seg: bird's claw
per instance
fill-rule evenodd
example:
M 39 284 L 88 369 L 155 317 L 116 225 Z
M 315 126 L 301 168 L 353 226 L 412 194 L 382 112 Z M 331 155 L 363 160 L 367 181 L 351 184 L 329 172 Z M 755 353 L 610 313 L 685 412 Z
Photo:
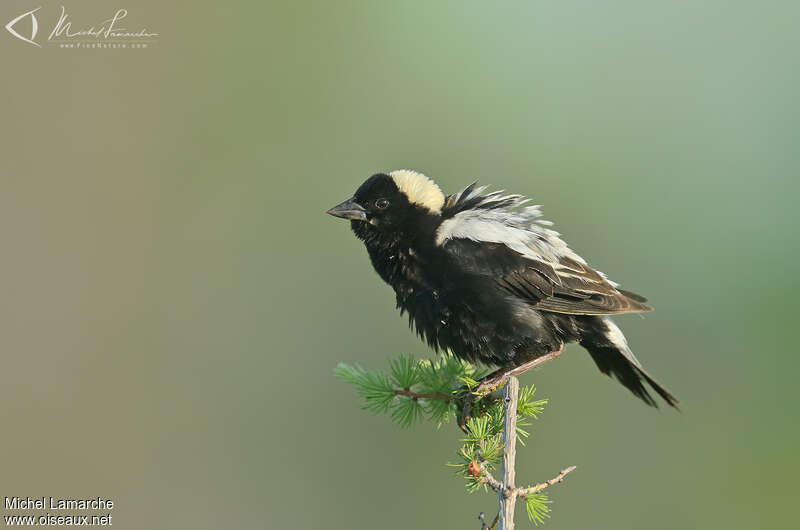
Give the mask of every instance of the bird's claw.
M 463 432 L 467 433 L 467 423 L 471 419 L 475 403 L 498 389 L 506 382 L 507 378 L 503 377 L 492 377 L 493 373 L 480 381 L 478 385 L 472 388 L 466 385 L 456 391 L 458 408 L 457 422 L 459 427 Z

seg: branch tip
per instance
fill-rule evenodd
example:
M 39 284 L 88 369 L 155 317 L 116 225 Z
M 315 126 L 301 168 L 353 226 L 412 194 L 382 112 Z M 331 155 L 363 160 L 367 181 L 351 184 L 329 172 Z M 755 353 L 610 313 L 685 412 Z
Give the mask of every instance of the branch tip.
M 563 481 L 566 475 L 575 470 L 577 466 L 572 465 L 564 469 L 555 477 L 545 482 L 526 488 L 517 489 L 517 496 L 522 497 L 526 497 L 530 495 L 538 493 L 546 488 Z

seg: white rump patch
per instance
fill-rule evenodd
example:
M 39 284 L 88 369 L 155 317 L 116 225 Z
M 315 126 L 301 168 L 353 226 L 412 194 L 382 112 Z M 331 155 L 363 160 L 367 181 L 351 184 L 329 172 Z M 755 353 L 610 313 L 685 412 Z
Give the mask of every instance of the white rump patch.
M 433 213 L 440 213 L 445 201 L 445 197 L 438 185 L 429 178 L 423 174 L 409 170 L 396 170 L 389 173 L 401 193 L 406 195 L 409 201 L 427 209 Z

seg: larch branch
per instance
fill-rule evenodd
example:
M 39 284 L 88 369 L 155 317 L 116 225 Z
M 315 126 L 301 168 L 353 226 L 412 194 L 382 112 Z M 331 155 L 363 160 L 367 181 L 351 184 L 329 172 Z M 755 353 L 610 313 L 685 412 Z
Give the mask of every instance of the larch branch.
M 571 466 L 561 471 L 557 476 L 545 482 L 536 484 L 525 488 L 515 488 L 514 495 L 518 497 L 525 497 L 539 492 L 551 486 L 563 481 L 567 474 L 575 470 L 577 466 Z M 485 461 L 480 468 L 480 480 L 489 486 L 495 491 L 499 492 L 502 488 L 502 483 L 492 475 L 489 471 L 485 469 Z
M 480 476 L 480 480 L 488 485 L 495 491 L 499 492 L 503 487 L 502 483 L 493 476 L 489 471 L 485 469 L 486 461 L 480 467 L 481 472 Z
M 526 488 L 516 489 L 516 495 L 520 497 L 526 497 L 532 494 L 538 493 L 546 488 L 558 483 L 562 482 L 566 475 L 576 469 L 576 466 L 571 466 L 561 471 L 561 472 L 555 477 L 545 482 Z
M 448 402 L 452 400 L 453 396 L 441 393 L 421 393 L 415 392 L 407 388 L 401 389 L 396 388 L 394 391 L 395 395 L 411 397 L 413 399 L 435 399 L 442 400 Z

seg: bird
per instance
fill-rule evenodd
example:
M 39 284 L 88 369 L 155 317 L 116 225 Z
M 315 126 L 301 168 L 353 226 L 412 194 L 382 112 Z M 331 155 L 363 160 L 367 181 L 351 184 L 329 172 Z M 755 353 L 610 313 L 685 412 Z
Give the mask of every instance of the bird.
M 506 378 L 559 355 L 566 344 L 577 343 L 587 351 L 601 372 L 612 377 L 649 406 L 659 406 L 649 390 L 659 395 L 668 405 L 677 408 L 678 399 L 648 373 L 634 355 L 622 331 L 612 320 L 611 315 L 652 311 L 644 297 L 621 288 L 575 253 L 542 216 L 541 207 L 522 195 L 493 191 L 474 182 L 455 194 L 445 195 L 434 181 L 422 173 L 405 169 L 373 174 L 357 188 L 353 196 L 328 210 L 327 214 L 350 221 L 351 230 L 365 246 L 372 265 L 380 278 L 393 288 L 401 314 L 407 313 L 410 327 L 435 351 L 448 351 L 460 359 L 499 368 L 483 379 L 490 391 Z

